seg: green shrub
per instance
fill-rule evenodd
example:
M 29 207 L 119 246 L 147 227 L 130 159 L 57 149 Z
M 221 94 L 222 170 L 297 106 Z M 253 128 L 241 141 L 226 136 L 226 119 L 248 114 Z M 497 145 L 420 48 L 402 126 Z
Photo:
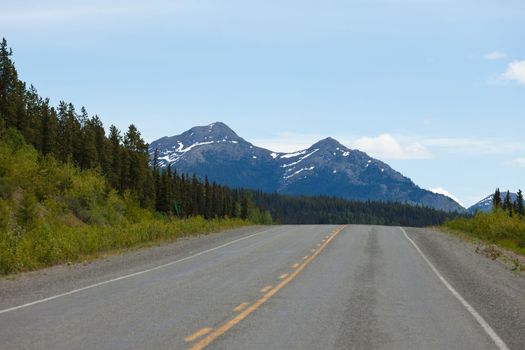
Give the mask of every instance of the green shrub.
M 520 253 L 525 253 L 525 218 L 517 216 L 511 217 L 504 211 L 500 210 L 490 213 L 484 213 L 480 212 L 471 218 L 459 218 L 446 222 L 444 225 L 449 228 L 466 232 L 472 236 L 479 239 L 506 247 Z

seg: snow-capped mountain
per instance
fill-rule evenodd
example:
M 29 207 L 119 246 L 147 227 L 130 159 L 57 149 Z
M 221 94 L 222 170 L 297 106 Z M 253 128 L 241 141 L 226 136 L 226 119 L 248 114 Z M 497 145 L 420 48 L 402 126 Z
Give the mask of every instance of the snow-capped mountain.
M 470 207 L 469 206 L 468 210 L 470 213 L 474 213 L 478 211 L 484 212 L 488 212 L 492 210 L 493 205 L 492 205 L 494 194 L 491 194 Z M 510 193 L 510 197 L 512 202 L 514 203 L 516 201 L 517 195 L 516 193 Z M 501 201 L 503 202 L 506 195 L 506 191 L 500 193 Z
M 164 137 L 151 143 L 150 154 L 153 158 L 156 149 L 160 166 L 164 167 L 170 164 L 179 172 L 207 176 L 213 181 L 235 187 L 258 189 L 268 192 L 299 195 L 326 195 L 358 200 L 371 200 L 396 201 L 428 206 L 451 211 L 464 209 L 451 198 L 419 188 L 408 178 L 393 169 L 387 164 L 371 157 L 362 151 L 349 149 L 334 139 L 327 138 L 316 143 L 307 149 L 292 153 L 279 153 L 255 146 L 240 137 L 224 123 L 218 122 L 205 126 L 195 127 L 177 136 Z

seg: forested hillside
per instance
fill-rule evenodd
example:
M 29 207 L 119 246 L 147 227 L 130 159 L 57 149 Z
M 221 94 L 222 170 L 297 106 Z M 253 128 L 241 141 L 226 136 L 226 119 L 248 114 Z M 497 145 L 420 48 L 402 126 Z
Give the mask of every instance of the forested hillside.
M 416 206 L 400 203 L 369 201 L 365 202 L 359 201 L 350 201 L 338 198 L 323 196 L 290 196 L 275 194 L 268 194 L 260 192 L 254 192 L 254 200 L 259 207 L 270 212 L 273 218 L 277 223 L 288 224 L 298 223 L 307 224 L 342 224 L 346 223 L 363 224 L 414 226 L 419 227 L 442 224 L 447 220 L 463 215 L 443 211 L 421 206 Z

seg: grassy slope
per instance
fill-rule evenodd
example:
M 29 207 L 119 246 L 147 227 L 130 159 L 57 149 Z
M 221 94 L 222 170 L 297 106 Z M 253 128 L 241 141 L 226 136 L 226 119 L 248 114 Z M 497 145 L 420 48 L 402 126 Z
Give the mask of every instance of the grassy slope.
M 169 218 L 139 207 L 138 201 L 128 194 L 121 196 L 114 191 L 108 191 L 103 177 L 95 171 L 81 171 L 71 165 L 59 163 L 52 158 L 43 158 L 16 133 L 2 135 L 0 142 L 0 275 L 41 268 L 55 264 L 78 261 L 90 257 L 95 257 L 101 253 L 139 246 L 193 234 L 206 233 L 247 225 L 248 222 L 236 219 L 216 220 L 205 220 L 200 217 L 185 219 Z
M 510 218 L 507 213 L 502 211 L 487 213 L 477 213 L 473 218 L 459 218 L 449 221 L 444 224 L 444 228 L 462 232 L 467 236 L 497 245 L 521 255 L 525 255 L 525 218 L 521 218 L 516 216 Z

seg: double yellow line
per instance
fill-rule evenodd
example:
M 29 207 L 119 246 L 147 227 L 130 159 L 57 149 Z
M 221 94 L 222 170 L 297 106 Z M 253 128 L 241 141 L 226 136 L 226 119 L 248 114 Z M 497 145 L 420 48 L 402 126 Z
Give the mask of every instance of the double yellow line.
M 346 226 L 346 225 L 339 227 L 331 233 L 321 245 L 308 257 L 292 272 L 286 277 L 276 286 L 270 290 L 254 303 L 233 318 L 223 324 L 210 333 L 204 338 L 192 346 L 189 350 L 199 350 L 203 349 L 207 346 L 243 320 L 256 310 L 280 290 L 290 282 L 312 261 L 318 256 L 321 252 Z

